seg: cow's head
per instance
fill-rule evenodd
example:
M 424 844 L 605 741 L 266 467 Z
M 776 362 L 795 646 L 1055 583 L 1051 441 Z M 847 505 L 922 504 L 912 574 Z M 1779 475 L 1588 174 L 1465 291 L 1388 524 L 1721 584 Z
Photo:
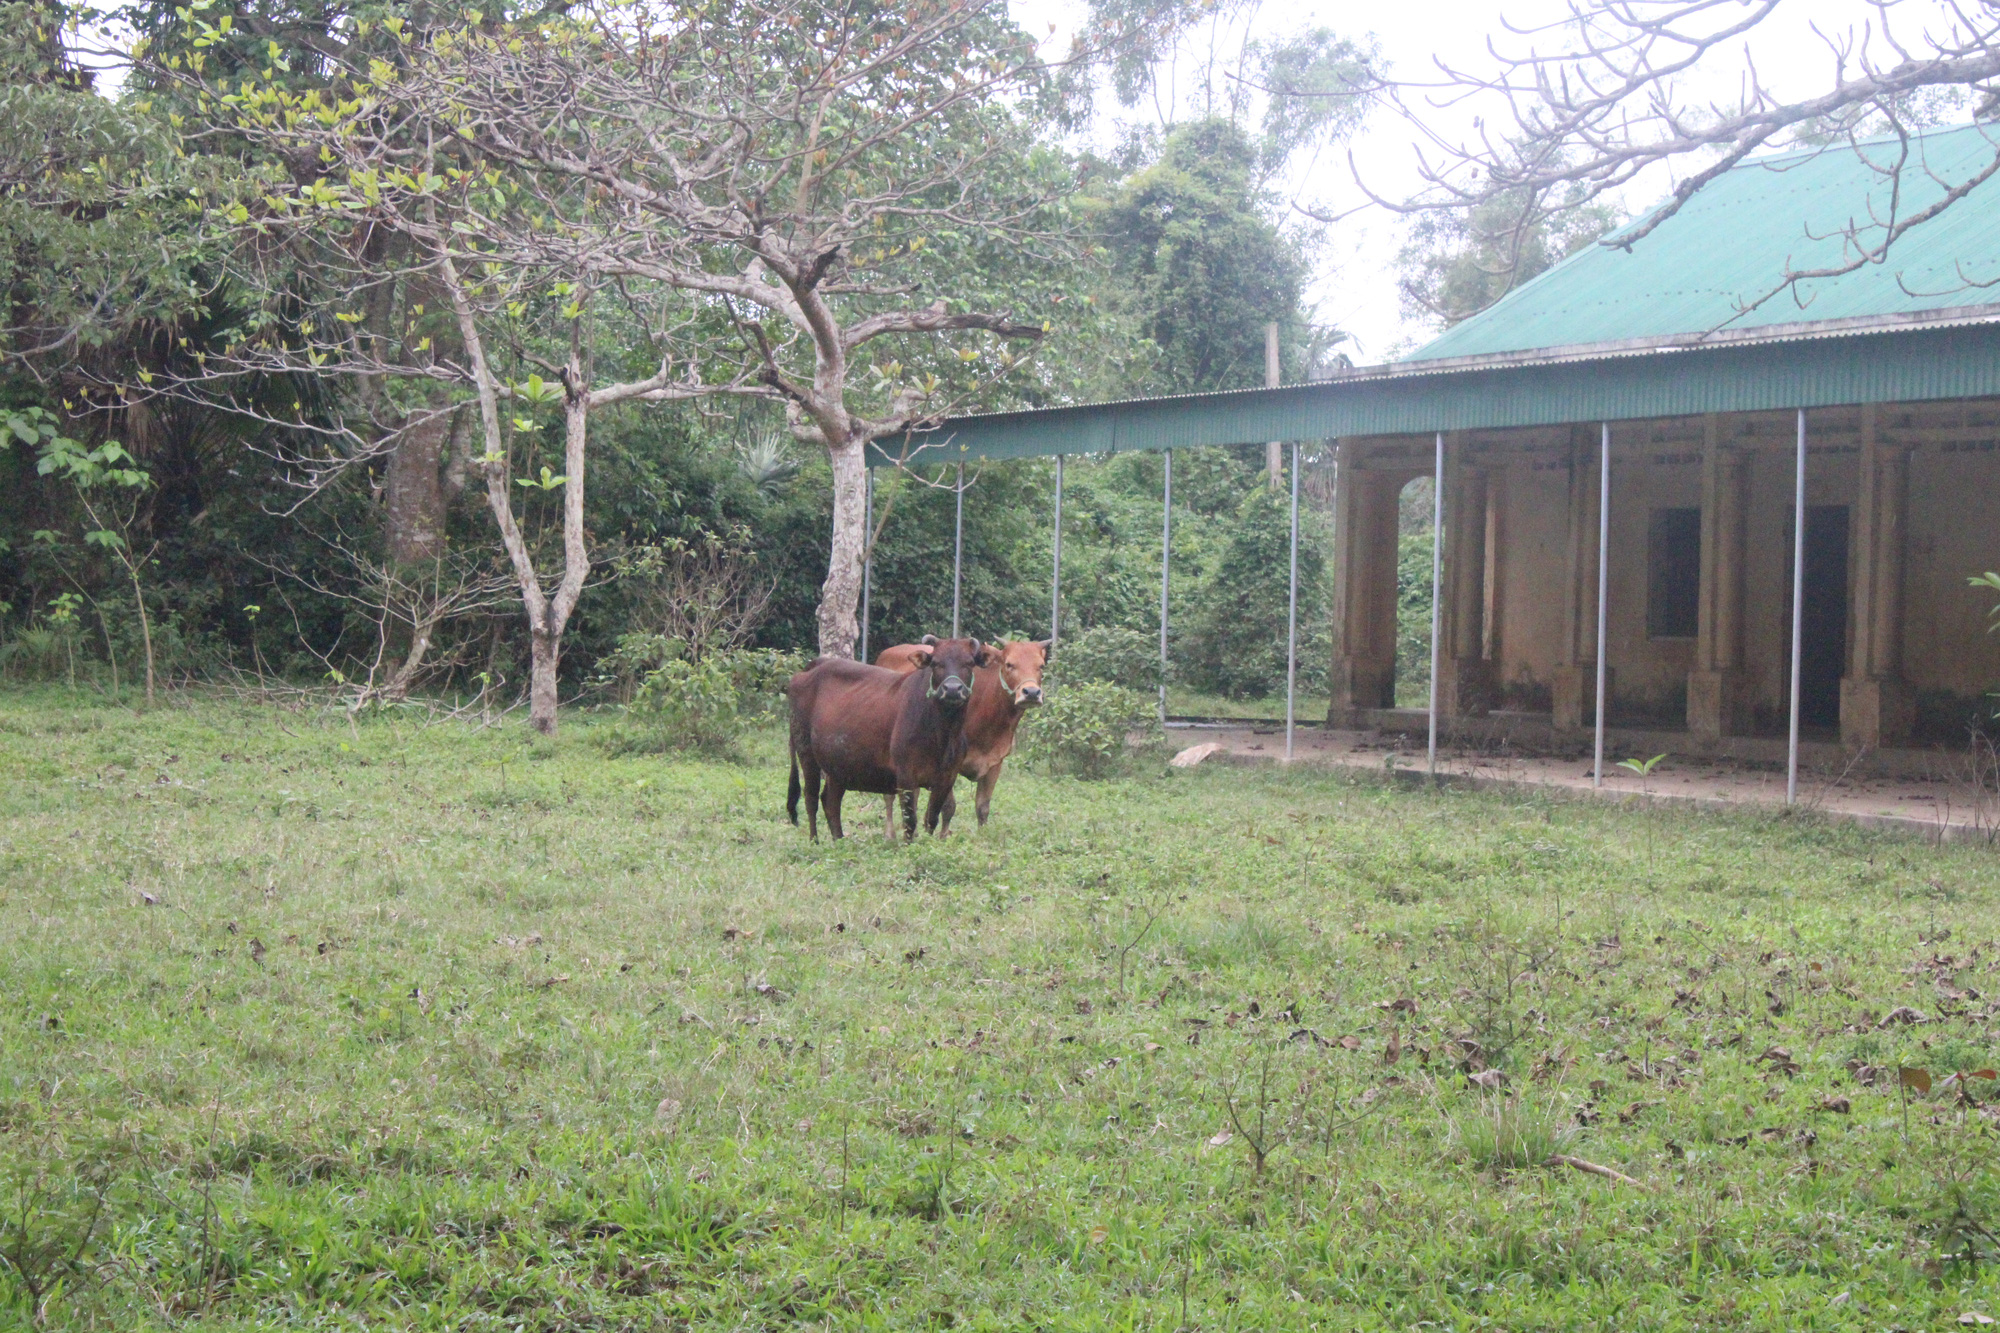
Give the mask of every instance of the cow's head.
M 992 661 L 992 650 L 975 639 L 940 639 L 927 635 L 917 654 L 917 671 L 926 673 L 926 697 L 949 709 L 961 708 L 970 700 L 975 667 Z
M 1021 709 L 1036 706 L 1043 701 L 1043 676 L 1050 648 L 1050 641 L 1017 640 L 991 645 L 989 651 L 996 660 L 1001 682 L 1014 706 Z

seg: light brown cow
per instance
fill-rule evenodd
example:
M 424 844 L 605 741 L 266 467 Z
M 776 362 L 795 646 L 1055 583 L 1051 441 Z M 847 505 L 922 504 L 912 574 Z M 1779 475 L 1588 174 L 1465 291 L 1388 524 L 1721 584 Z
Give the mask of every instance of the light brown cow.
M 988 645 L 998 657 L 998 665 L 988 667 L 984 658 L 976 672 L 971 700 L 966 709 L 965 728 L 967 747 L 959 772 L 977 784 L 975 809 L 980 826 L 987 822 L 992 797 L 1005 761 L 1014 748 L 1017 729 L 1025 712 L 1043 702 L 1042 680 L 1051 641 L 1016 640 Z M 935 636 L 926 636 L 921 644 L 891 646 L 878 655 L 875 665 L 898 671 L 915 670 Z

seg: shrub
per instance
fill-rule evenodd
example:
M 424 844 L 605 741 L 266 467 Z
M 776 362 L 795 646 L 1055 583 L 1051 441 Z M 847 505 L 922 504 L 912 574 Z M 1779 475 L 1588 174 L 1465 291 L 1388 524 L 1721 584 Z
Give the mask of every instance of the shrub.
M 1258 485 L 1242 497 L 1177 618 L 1171 669 L 1175 680 L 1198 692 L 1240 699 L 1282 695 L 1286 684 L 1290 523 L 1289 499 L 1284 492 Z M 1311 693 L 1322 685 L 1327 655 L 1316 648 L 1328 632 L 1320 589 L 1324 566 L 1319 524 L 1306 513 L 1298 551 L 1301 689 Z
M 1101 778 L 1119 771 L 1129 751 L 1128 742 L 1133 732 L 1144 732 L 1150 741 L 1159 739 L 1155 698 L 1144 693 L 1106 682 L 1081 681 L 1057 687 L 1021 730 L 1021 748 L 1024 760 L 1049 772 L 1065 772 L 1088 778 Z
M 1051 661 L 1051 674 L 1066 685 L 1087 683 L 1117 686 L 1129 691 L 1158 690 L 1160 678 L 1158 637 L 1143 631 L 1111 626 L 1089 628 L 1061 641 Z
M 799 655 L 769 650 L 731 650 L 710 653 L 698 659 L 671 657 L 648 672 L 625 710 L 625 722 L 612 731 L 609 744 L 614 753 L 692 751 L 713 754 L 731 754 L 747 729 L 775 715 L 782 708 L 784 683 L 804 664 Z

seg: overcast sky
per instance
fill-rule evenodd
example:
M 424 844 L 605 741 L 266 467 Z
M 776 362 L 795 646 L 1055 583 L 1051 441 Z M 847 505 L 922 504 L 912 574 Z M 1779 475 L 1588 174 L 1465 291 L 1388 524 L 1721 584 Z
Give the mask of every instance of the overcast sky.
M 1348 331 L 1354 340 L 1348 352 L 1358 363 L 1382 362 L 1426 340 L 1432 330 L 1401 318 L 1394 262 L 1403 223 L 1388 211 L 1365 206 L 1366 197 L 1353 183 L 1356 168 L 1377 195 L 1402 198 L 1418 186 L 1415 131 L 1390 114 L 1376 114 L 1350 144 L 1327 153 L 1285 184 L 1291 197 L 1336 211 L 1360 209 L 1332 229 L 1317 266 L 1312 293 L 1320 320 Z M 1364 5 L 1327 3 L 1323 0 L 1266 0 L 1250 20 L 1256 35 L 1276 38 L 1311 25 L 1326 25 L 1348 36 L 1373 36 L 1398 79 L 1417 79 L 1433 71 L 1436 59 L 1473 70 L 1494 68 L 1485 46 L 1490 38 L 1509 51 L 1523 49 L 1529 39 L 1507 34 L 1501 16 L 1520 27 L 1555 21 L 1568 11 L 1565 0 L 1403 0 Z M 1783 94 L 1804 95 L 1832 86 L 1833 58 L 1813 28 L 1837 33 L 1872 16 L 1868 0 L 1791 0 L 1754 33 L 1747 50 L 1765 84 Z M 1056 26 L 1053 51 L 1066 50 L 1071 23 L 1082 8 L 1072 0 L 1009 0 L 1018 21 L 1037 36 Z M 1747 51 L 1739 45 L 1725 60 L 1711 60 L 1705 86 L 1734 91 Z M 1943 7 L 1934 0 L 1901 0 L 1897 29 L 1915 35 Z M 1433 108 L 1426 116 L 1442 131 L 1455 134 L 1469 125 L 1472 107 Z M 1665 192 L 1671 182 L 1663 177 L 1636 187 L 1626 206 L 1636 208 Z M 1114 122 L 1123 114 L 1108 95 L 1102 99 L 1097 138 L 1115 138 Z

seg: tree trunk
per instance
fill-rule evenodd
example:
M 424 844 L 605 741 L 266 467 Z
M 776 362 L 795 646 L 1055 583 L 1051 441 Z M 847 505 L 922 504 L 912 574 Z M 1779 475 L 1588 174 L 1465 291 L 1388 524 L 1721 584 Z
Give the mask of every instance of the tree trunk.
M 542 735 L 555 735 L 557 728 L 559 638 L 543 629 L 531 630 L 530 726 Z
M 448 495 L 441 469 L 446 444 L 450 440 L 456 413 L 440 413 L 418 419 L 399 433 L 388 461 L 384 485 L 386 551 L 391 562 L 400 565 L 433 561 L 443 554 L 446 538 L 445 525 Z
M 833 512 L 830 562 L 817 613 L 818 649 L 821 656 L 852 658 L 858 633 L 857 615 L 866 540 L 864 443 L 857 438 L 830 450 L 833 478 Z

